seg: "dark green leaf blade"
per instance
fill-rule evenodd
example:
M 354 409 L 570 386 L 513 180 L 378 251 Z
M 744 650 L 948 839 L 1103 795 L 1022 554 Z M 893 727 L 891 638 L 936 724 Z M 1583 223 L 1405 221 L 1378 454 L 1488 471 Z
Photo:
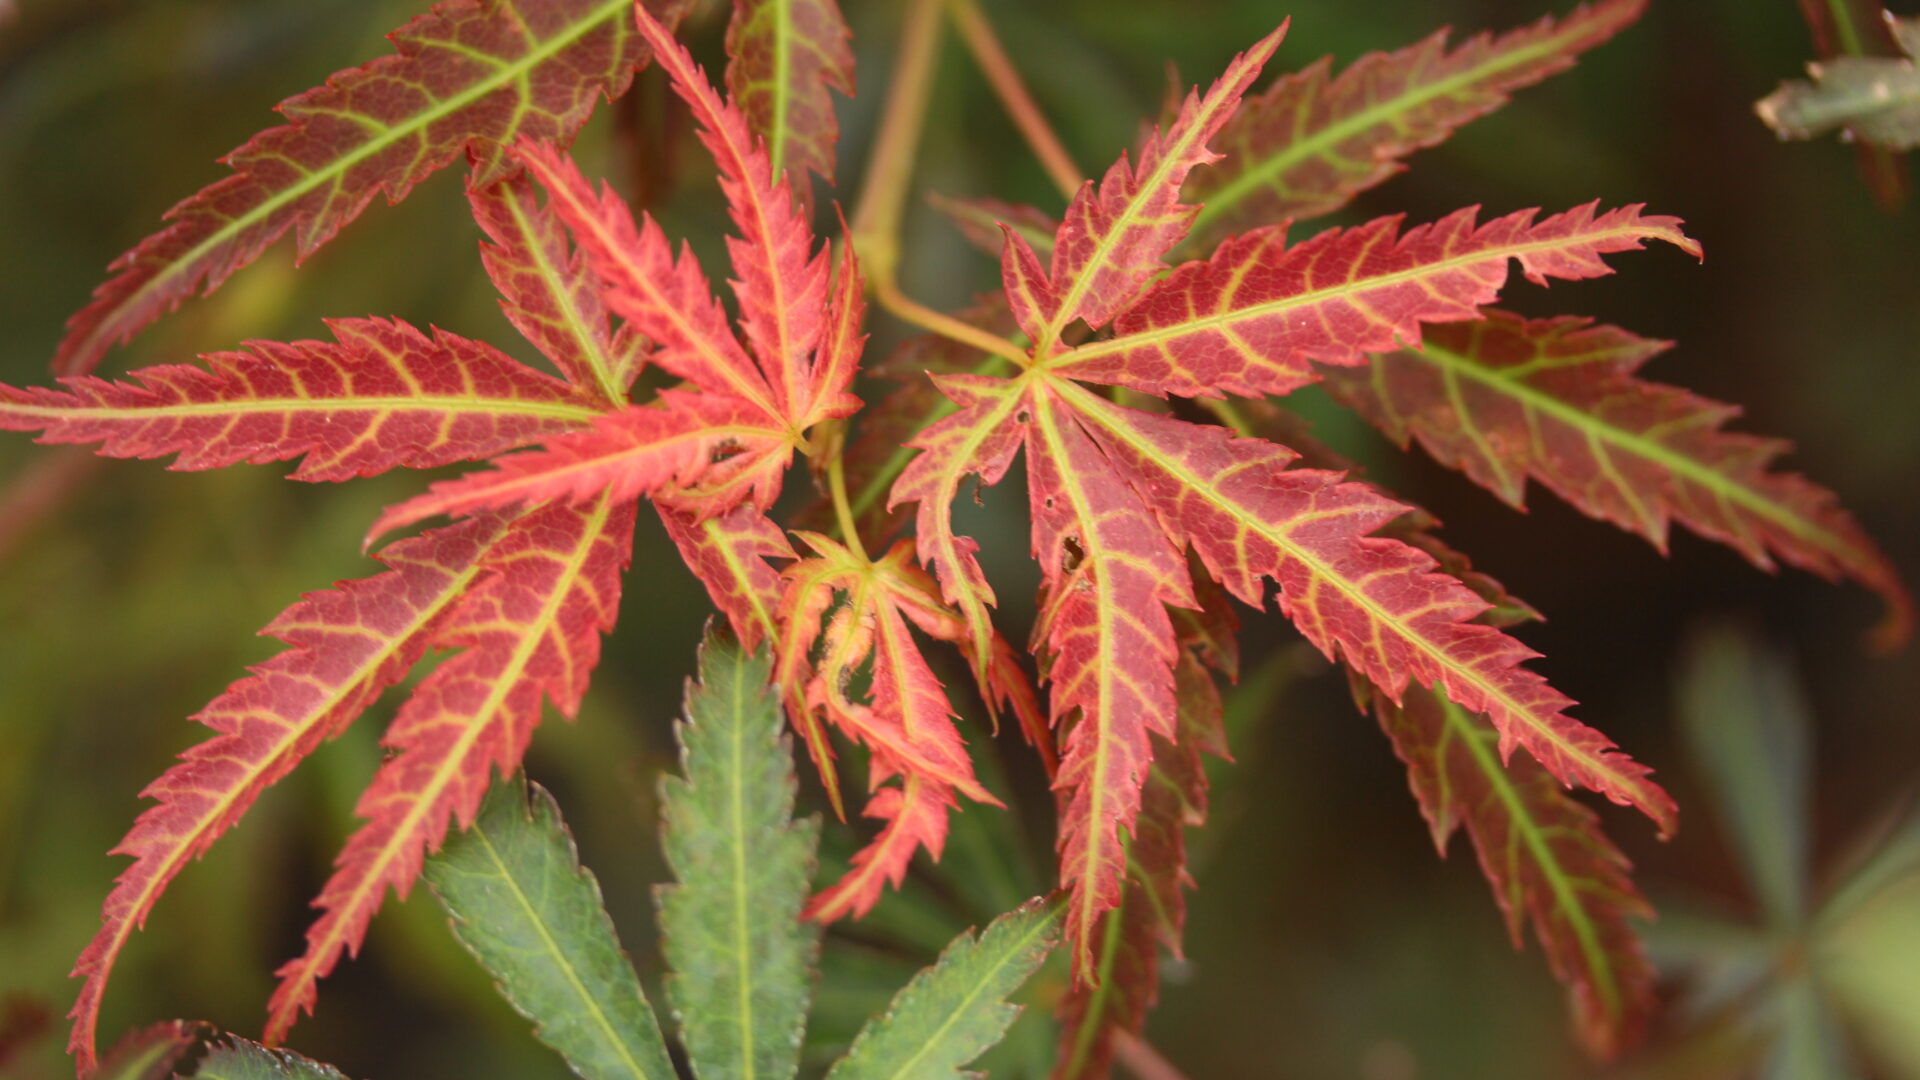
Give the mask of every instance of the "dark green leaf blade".
M 656 1019 L 605 910 L 596 878 L 579 864 L 573 840 L 552 797 L 537 785 L 530 786 L 519 776 L 493 786 L 472 827 L 427 861 L 424 875 L 447 913 L 456 936 L 494 978 L 504 998 L 535 1025 L 535 1034 L 564 1057 L 576 1073 L 587 1080 L 674 1080 L 675 1075 Z
M 959 1070 L 1002 1038 L 1020 1009 L 1005 1001 L 1041 963 L 1056 942 L 1061 907 L 1037 899 L 995 920 L 977 937 L 964 932 L 949 945 L 934 966 L 922 971 L 897 995 L 887 1011 L 868 1023 L 847 1053 L 829 1072 L 829 1080 L 945 1080 L 964 1075 Z
M 677 883 L 660 887 L 658 897 L 665 953 L 671 967 L 666 989 L 688 1053 L 700 1080 L 778 1080 L 795 1074 L 810 991 L 810 971 L 818 940 L 818 928 L 799 920 L 813 868 L 818 826 L 791 820 L 797 783 L 777 699 L 769 693 L 770 667 L 765 658 L 744 656 L 737 644 L 714 635 L 702 646 L 699 683 L 687 693 L 687 719 L 675 728 L 682 748 L 682 775 L 662 781 L 663 846 Z
M 239 1037 L 230 1037 L 230 1042 L 215 1048 L 192 1074 L 193 1080 L 346 1080 L 343 1074 L 334 1068 L 285 1051 L 272 1050 Z

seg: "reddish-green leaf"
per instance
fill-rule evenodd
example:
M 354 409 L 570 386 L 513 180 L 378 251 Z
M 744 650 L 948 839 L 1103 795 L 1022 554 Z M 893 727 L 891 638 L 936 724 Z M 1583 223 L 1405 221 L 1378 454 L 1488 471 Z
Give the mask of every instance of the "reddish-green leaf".
M 1057 374 L 1117 384 L 1159 395 L 1199 396 L 1284 394 L 1319 377 L 1307 361 L 1344 365 L 1364 364 L 1368 355 L 1419 342 L 1423 323 L 1479 318 L 1480 306 L 1494 301 L 1507 280 L 1509 261 L 1517 260 L 1528 279 L 1543 286 L 1551 278 L 1574 280 L 1611 274 L 1601 255 L 1641 248 L 1648 239 L 1660 239 L 1697 255 L 1699 247 L 1680 231 L 1678 218 L 1642 215 L 1637 204 L 1598 214 L 1596 202 L 1538 221 L 1529 209 L 1477 225 L 1472 207 L 1402 233 L 1400 217 L 1386 217 L 1352 229 L 1331 229 L 1288 248 L 1284 226 L 1258 229 L 1226 241 L 1208 260 L 1185 264 L 1141 295 L 1115 319 L 1115 336 L 1063 352 L 1048 365 Z
M 1124 153 L 1097 185 L 1089 180 L 1070 204 L 1055 242 L 1048 279 L 1056 298 L 1037 317 L 1023 320 L 1022 328 L 1046 350 L 1052 346 L 1069 323 L 1080 318 L 1093 327 L 1103 327 L 1134 295 L 1140 287 L 1163 269 L 1161 258 L 1183 238 L 1198 208 L 1180 203 L 1180 187 L 1191 169 L 1217 159 L 1207 144 L 1224 125 L 1286 32 L 1284 25 L 1235 59 L 1206 95 L 1191 91 L 1174 123 L 1141 146 L 1138 163 L 1130 163 Z
M 1898 58 L 1904 53 L 1886 16 L 1888 11 L 1879 0 L 1800 0 L 1799 7 L 1811 30 L 1817 55 L 1823 60 L 1845 57 L 1871 57 Z M 1885 209 L 1896 209 L 1906 200 L 1908 184 L 1904 156 L 1888 148 L 1868 143 L 1858 147 L 1859 161 L 1870 189 Z
M 206 367 L 167 364 L 134 372 L 135 384 L 79 375 L 62 379 L 65 389 L 0 387 L 0 430 L 43 430 L 42 443 L 100 443 L 104 456 L 148 458 L 177 454 L 174 469 L 192 470 L 305 458 L 292 475 L 301 480 L 332 481 L 378 473 L 397 466 L 426 467 L 477 459 L 587 425 L 598 415 L 598 404 L 586 392 L 526 367 L 490 346 L 439 330 L 430 337 L 404 323 L 377 318 L 330 321 L 337 342 L 250 342 L 248 351 L 209 354 Z
M 1655 1006 L 1653 970 L 1628 919 L 1651 917 L 1652 912 L 1628 876 L 1629 862 L 1601 832 L 1593 812 L 1570 798 L 1550 774 L 1522 756 L 1502 762 L 1494 728 L 1446 698 L 1422 689 L 1409 690 L 1399 705 L 1359 687 L 1363 697 L 1370 697 L 1397 754 L 1407 763 L 1412 787 L 1442 855 L 1454 830 L 1464 823 L 1517 948 L 1529 922 L 1557 978 L 1569 986 L 1576 1031 L 1585 1045 L 1599 1057 L 1611 1057 L 1638 1039 Z
M 598 282 L 586 265 L 584 255 L 573 250 L 561 221 L 548 206 L 541 205 L 534 182 L 522 176 L 480 189 L 470 187 L 468 197 L 475 219 L 494 243 L 481 245 L 482 262 L 502 297 L 501 307 L 514 326 L 576 386 L 595 392 L 604 407 L 621 404 L 645 360 L 644 340 L 630 331 L 611 332 Z
M 118 953 L 176 874 L 242 817 L 261 791 L 285 775 L 323 740 L 344 730 L 384 689 L 399 681 L 426 650 L 448 612 L 482 572 L 477 559 L 506 530 L 508 519 L 486 516 L 394 544 L 378 556 L 392 569 L 366 580 L 344 582 L 331 591 L 310 593 L 262 630 L 292 647 L 261 665 L 193 717 L 219 734 L 193 749 L 142 793 L 155 800 L 113 852 L 135 857 L 104 903 L 101 928 L 78 960 L 72 975 L 86 980 L 71 1015 L 75 1022 L 69 1046 L 85 1070 L 93 1060 L 95 1030 L 102 996 Z
M 1785 442 L 1720 430 L 1740 410 L 1637 377 L 1637 370 L 1667 345 L 1582 319 L 1529 320 L 1494 310 L 1484 322 L 1433 326 L 1419 350 L 1402 350 L 1376 357 L 1368 368 L 1326 370 L 1330 390 L 1404 446 L 1415 438 L 1438 460 L 1463 472 L 1513 506 L 1523 506 L 1527 481 L 1534 478 L 1584 512 L 1646 537 L 1664 552 L 1671 520 L 1733 547 L 1763 569 L 1773 569 L 1775 557 L 1830 578 L 1851 577 L 1883 594 L 1891 611 L 1880 636 L 1889 648 L 1907 636 L 1912 604 L 1897 572 L 1830 493 L 1797 475 L 1770 471 Z
M 451 824 L 470 825 L 496 766 L 503 776 L 516 769 L 548 697 L 566 716 L 573 716 L 599 654 L 599 638 L 616 619 L 622 571 L 628 563 L 634 519 L 633 505 L 606 495 L 584 506 L 550 503 L 521 516 L 479 559 L 483 580 L 471 587 L 430 637 L 432 647 L 462 649 L 424 679 L 400 711 L 382 743 L 395 752 L 383 763 L 356 810 L 368 822 L 351 838 L 336 861 L 336 871 L 315 903 L 324 912 L 307 933 L 307 952 L 281 968 L 265 1031 L 268 1042 L 281 1040 L 303 1010 L 312 1011 L 318 980 L 330 973 L 343 951 L 355 952 L 390 886 L 404 898 L 429 851 L 437 850 Z
M 1194 224 L 1195 239 L 1214 241 L 1234 229 L 1325 215 L 1404 169 L 1399 159 L 1443 141 L 1459 127 L 1504 105 L 1510 93 L 1572 67 L 1576 55 L 1605 41 L 1641 16 L 1647 0 L 1601 0 L 1576 9 L 1558 22 L 1548 18 L 1498 36 L 1480 33 L 1449 51 L 1444 30 L 1395 53 L 1369 53 L 1332 77 L 1330 56 L 1276 81 L 1267 91 L 1249 99 L 1215 140 L 1225 159 L 1221 165 L 1194 174 L 1185 194 L 1203 206 Z
M 504 148 L 520 137 L 571 140 L 599 99 L 623 93 L 646 52 L 633 27 L 632 0 L 446 0 L 391 35 L 398 52 L 334 75 L 326 85 L 288 99 L 278 107 L 290 123 L 264 131 L 222 159 L 236 171 L 168 211 L 169 225 L 114 262 L 116 275 L 97 289 L 92 303 L 74 316 L 54 363 L 68 375 L 89 372 L 113 343 L 126 340 L 199 289 L 210 292 L 291 229 L 303 258 L 330 239 L 380 194 L 397 203 L 422 179 L 464 154 L 472 156 L 475 182 L 490 185 L 512 169 Z M 659 0 L 663 18 L 677 23 L 686 0 Z
M 1900 52 L 1894 57 L 1842 55 L 1809 66 L 1810 81 L 1789 81 L 1755 104 L 1756 114 L 1783 139 L 1809 139 L 1837 130 L 1845 141 L 1859 141 L 1880 152 L 1865 159 L 1877 163 L 1890 153 L 1920 148 L 1920 70 L 1914 62 L 1920 55 L 1920 19 L 1890 18 L 1887 22 Z M 1898 189 L 1879 193 L 1899 199 Z
M 774 175 L 785 174 L 804 193 L 808 171 L 832 182 L 834 174 L 834 154 L 839 132 L 830 89 L 849 96 L 854 92 L 853 56 L 848 41 L 851 34 L 834 0 L 736 0 L 726 39 L 726 51 L 732 59 L 725 74 L 729 93 L 751 125 L 752 131 L 764 141 Z
M 179 1020 L 170 1020 L 129 1032 L 116 1043 L 95 1069 L 90 1058 L 82 1062 L 82 1075 L 94 1080 L 167 1080 L 177 1075 L 176 1070 L 213 1032 L 208 1024 Z

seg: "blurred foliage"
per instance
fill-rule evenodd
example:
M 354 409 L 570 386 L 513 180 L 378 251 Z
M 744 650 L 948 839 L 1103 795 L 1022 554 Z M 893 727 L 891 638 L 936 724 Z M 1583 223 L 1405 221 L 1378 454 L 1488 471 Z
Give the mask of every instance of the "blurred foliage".
M 1872 598 L 1795 574 L 1767 579 L 1719 548 L 1678 535 L 1670 558 L 1543 498 L 1524 524 L 1478 489 L 1324 411 L 1321 434 L 1449 523 L 1449 539 L 1553 619 L 1523 636 L 1548 657 L 1537 666 L 1637 757 L 1657 765 L 1684 808 L 1682 836 L 1664 847 L 1624 812 L 1605 815 L 1664 913 L 1658 938 L 1680 1003 L 1652 1046 L 1620 1076 L 1732 1077 L 1751 1059 L 1781 1076 L 1920 1076 L 1920 827 L 1878 823 L 1920 777 L 1920 663 L 1862 654 Z M 1624 277 L 1516 297 L 1527 314 L 1589 313 L 1680 344 L 1650 375 L 1748 406 L 1748 429 L 1794 438 L 1800 467 L 1840 493 L 1911 579 L 1920 579 L 1920 379 L 1915 216 L 1878 213 L 1841 145 L 1778 145 L 1749 105 L 1812 54 L 1791 0 L 1657 0 L 1641 25 L 1443 146 L 1347 212 L 1350 219 L 1403 210 L 1419 221 L 1478 198 L 1492 210 L 1640 200 L 1686 218 L 1709 260 L 1651 259 Z M 63 1013 L 74 989 L 64 977 L 122 860 L 104 856 L 134 818 L 141 786 L 199 734 L 181 721 L 272 648 L 250 634 L 300 592 L 371 571 L 357 540 L 376 510 L 425 482 L 401 473 L 335 489 L 284 483 L 277 468 L 171 475 L 156 463 L 110 463 L 12 438 L 0 445 L 0 752 L 0 997 L 27 1016 Z M 1470 860 L 1435 861 L 1388 745 L 1274 618 L 1247 617 L 1248 674 L 1232 697 L 1236 741 L 1200 851 L 1186 962 L 1171 970 L 1149 1037 L 1193 1078 L 1592 1076 L 1567 1043 L 1559 995 L 1537 954 L 1512 951 Z M 221 174 L 213 159 L 273 120 L 269 104 L 378 53 L 418 0 L 17 0 L 0 48 L 0 380 L 42 382 L 62 320 L 168 206 Z M 1276 68 L 1410 43 L 1439 26 L 1505 28 L 1570 6 L 1562 0 L 1000 0 L 983 4 L 1082 167 L 1106 163 L 1160 103 L 1167 61 L 1200 78 L 1286 15 L 1295 18 Z M 312 896 L 378 757 L 379 710 L 278 788 L 175 887 L 128 952 L 105 1011 L 108 1032 L 182 1015 L 256 1031 L 273 967 L 296 952 Z M 653 795 L 708 605 L 657 530 L 642 528 L 622 621 L 579 722 L 543 728 L 528 768 L 564 805 L 644 978 L 657 981 L 648 886 L 663 879 Z M 322 316 L 388 314 L 513 346 L 473 254 L 478 238 L 449 172 L 397 209 L 376 208 L 296 274 L 287 245 L 108 359 L 116 372 L 263 338 L 316 337 Z M 565 1072 L 490 989 L 420 891 L 378 919 L 364 954 L 329 981 L 295 1045 L 354 1077 L 559 1077 Z M 946 861 L 861 922 L 830 934 L 808 1060 L 829 1061 L 884 998 L 946 941 L 1041 888 L 1052 807 L 1018 735 L 973 729 L 986 780 L 1014 809 L 962 813 Z M 923 188 L 1059 204 L 981 80 L 948 48 L 919 169 Z M 664 226 L 715 256 L 724 212 L 691 153 L 635 155 L 658 142 L 663 86 L 649 75 L 633 105 L 600 112 L 581 141 L 585 165 L 654 194 Z M 929 302 L 955 306 L 996 276 L 937 215 L 921 209 L 908 222 L 906 287 Z M 849 0 L 864 94 L 845 106 L 842 176 L 857 177 L 891 61 L 898 5 Z M 1017 629 L 1030 617 L 1020 492 L 963 509 Z M 1065 975 L 1052 969 L 1025 993 L 1034 1003 L 986 1066 L 994 1077 L 1042 1076 L 1052 1043 L 1045 1006 Z M 67 1075 L 58 1019 L 5 1050 L 0 1076 Z M 724 5 L 707 0 L 690 23 L 702 60 L 717 60 Z M 1748 637 L 1710 636 L 1681 663 L 1687 628 L 1723 614 L 1756 628 Z M 898 341 L 901 327 L 877 318 L 875 350 Z

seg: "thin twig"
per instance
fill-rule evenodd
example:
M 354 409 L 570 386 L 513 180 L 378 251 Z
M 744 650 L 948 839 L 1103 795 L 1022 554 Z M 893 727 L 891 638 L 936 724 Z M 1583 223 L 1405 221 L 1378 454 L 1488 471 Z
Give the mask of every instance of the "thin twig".
M 973 0 L 951 0 L 950 11 L 962 39 L 1005 109 L 1064 198 L 1071 201 L 1083 184 L 1085 175 L 1074 162 L 1039 108 L 988 21 Z
M 1124 1030 L 1116 1030 L 1112 1037 L 1117 1059 L 1137 1080 L 1187 1080 L 1182 1072 L 1158 1053 L 1153 1047 L 1142 1038 Z

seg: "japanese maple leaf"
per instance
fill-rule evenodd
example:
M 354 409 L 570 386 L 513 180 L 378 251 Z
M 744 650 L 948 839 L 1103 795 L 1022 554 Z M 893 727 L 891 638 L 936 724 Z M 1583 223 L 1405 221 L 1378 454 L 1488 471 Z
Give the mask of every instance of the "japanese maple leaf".
M 1179 200 L 1188 172 L 1215 159 L 1209 147 L 1279 41 L 1280 30 L 1234 61 L 1208 92 L 1190 94 L 1172 123 L 1074 197 L 1044 262 L 1016 228 L 1004 228 L 1003 282 L 1014 321 L 1030 345 L 1005 351 L 1018 368 L 1011 377 L 951 375 L 934 379 L 956 410 L 914 441 L 921 451 L 893 485 L 892 503 L 918 502 L 919 550 L 976 641 L 988 637 L 993 596 L 977 566 L 974 542 L 953 532 L 947 510 L 969 475 L 995 484 L 1026 451 L 1035 554 L 1044 590 L 1034 644 L 1044 655 L 1054 724 L 1065 729 L 1058 785 L 1066 802 L 1059 843 L 1078 973 L 1092 978 L 1095 924 L 1121 901 L 1126 843 L 1154 757 L 1153 738 L 1176 739 L 1178 638 L 1167 610 L 1195 606 L 1185 551 L 1238 600 L 1261 607 L 1267 579 L 1279 585 L 1279 606 L 1320 650 L 1346 661 L 1396 703 L 1415 681 L 1492 720 L 1504 755 L 1521 745 L 1560 781 L 1597 790 L 1672 828 L 1673 801 L 1605 737 L 1565 715 L 1570 701 L 1520 665 L 1534 654 L 1499 630 L 1474 621 L 1489 606 L 1418 548 L 1375 533 L 1407 508 L 1336 473 L 1293 467 L 1297 455 L 1280 445 L 1118 404 L 1087 383 L 1186 397 L 1282 394 L 1319 378 L 1315 363 L 1352 366 L 1421 337 L 1422 324 L 1478 318 L 1504 285 L 1512 261 L 1535 283 L 1607 274 L 1603 256 L 1660 239 L 1697 253 L 1675 219 L 1587 206 L 1542 219 L 1530 210 L 1481 223 L 1472 208 L 1408 230 L 1395 217 L 1289 244 L 1285 226 L 1262 227 L 1227 240 L 1208 257 L 1168 270 L 1160 260 L 1183 239 L 1198 209 Z
M 175 875 L 242 816 L 261 792 L 347 726 L 430 650 L 458 650 L 414 688 L 382 741 L 391 750 L 357 807 L 365 823 L 349 840 L 320 896 L 306 951 L 280 969 L 265 1036 L 277 1041 L 314 1002 L 316 983 L 359 944 L 389 889 L 404 894 L 450 827 L 469 824 L 493 773 L 515 770 L 547 700 L 573 715 L 615 617 L 640 494 L 653 497 L 673 539 L 748 641 L 771 635 L 778 580 L 767 560 L 793 556 L 783 534 L 764 517 L 795 449 L 808 446 L 809 429 L 858 407 L 846 390 L 862 347 L 860 281 L 851 250 L 832 268 L 739 109 L 716 93 L 663 25 L 636 7 L 639 40 L 658 55 L 700 121 L 742 236 L 730 242 L 743 330 L 737 336 L 690 253 L 675 255 L 655 223 L 636 223 L 609 193 L 594 193 L 558 149 L 525 141 L 513 151 L 552 196 L 544 204 L 532 180 L 474 181 L 468 197 L 488 240 L 481 253 L 509 319 L 561 374 L 542 374 L 479 342 L 379 319 L 335 321 L 333 342 L 258 343 L 193 364 L 148 368 L 124 383 L 73 375 L 57 389 L 0 389 L 0 428 L 41 431 L 43 441 L 93 443 L 112 457 L 174 456 L 180 470 L 297 459 L 296 479 L 328 480 L 491 457 L 533 443 L 487 472 L 440 484 L 386 513 L 375 531 L 446 512 L 466 519 L 385 549 L 386 573 L 302 599 L 266 629 L 290 645 L 198 714 L 217 733 L 146 790 L 155 801 L 115 851 L 135 857 L 104 905 L 102 928 L 74 969 L 84 980 L 70 1046 L 89 1068 L 100 1001 L 117 954 Z M 628 403 L 627 392 L 648 359 L 686 380 L 643 403 Z M 523 29 L 553 30 L 557 14 Z

